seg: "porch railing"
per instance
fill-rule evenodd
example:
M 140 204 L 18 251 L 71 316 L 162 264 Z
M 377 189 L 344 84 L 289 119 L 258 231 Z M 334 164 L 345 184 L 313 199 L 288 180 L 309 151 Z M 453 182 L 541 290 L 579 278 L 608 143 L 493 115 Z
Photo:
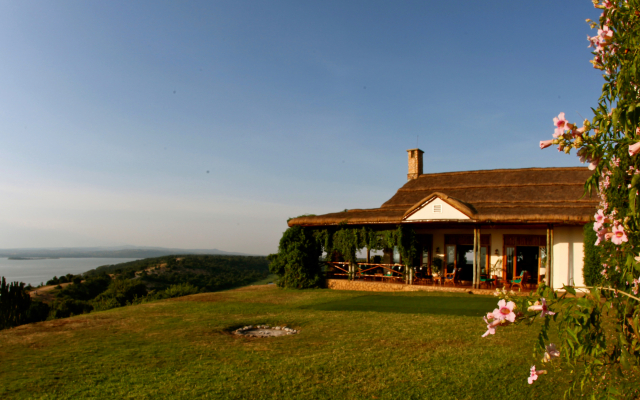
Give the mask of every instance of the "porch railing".
M 394 269 L 394 267 L 400 268 L 405 267 L 401 264 L 366 263 L 354 263 L 356 269 L 353 274 L 353 278 L 358 279 L 366 279 L 377 280 L 387 282 L 400 281 L 404 282 L 404 274 L 402 271 Z M 327 271 L 327 278 L 349 278 L 349 262 L 325 262 L 328 266 L 333 267 L 334 271 Z
M 388 283 L 405 283 L 404 265 L 400 264 L 368 263 L 359 262 L 353 264 L 356 268 L 352 273 L 351 279 L 376 281 Z M 350 279 L 349 262 L 324 262 L 330 267 L 325 276 L 330 279 Z M 418 275 L 413 277 L 411 284 L 416 285 L 438 284 L 442 285 L 444 279 L 440 278 L 426 277 Z M 491 287 L 501 287 L 509 284 L 499 279 Z M 471 286 L 470 282 L 466 284 L 457 281 L 454 286 L 466 287 Z M 534 289 L 537 285 L 531 282 L 527 285 Z

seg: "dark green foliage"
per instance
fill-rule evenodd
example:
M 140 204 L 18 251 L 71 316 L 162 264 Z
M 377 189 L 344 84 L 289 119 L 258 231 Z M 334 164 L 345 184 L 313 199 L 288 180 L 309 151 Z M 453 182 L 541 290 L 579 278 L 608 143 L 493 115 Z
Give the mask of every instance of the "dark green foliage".
M 199 292 L 198 288 L 194 286 L 187 283 L 183 283 L 185 284 L 173 285 L 171 286 L 164 291 L 160 293 L 162 296 L 162 298 L 169 298 L 180 297 L 188 295 L 195 294 Z
M 366 248 L 373 250 L 393 249 L 397 248 L 402 258 L 402 262 L 406 269 L 414 266 L 418 256 L 415 233 L 412 228 L 399 224 L 395 230 L 375 231 L 367 227 L 355 228 L 350 228 L 345 224 L 341 224 L 336 228 L 331 228 L 313 231 L 313 235 L 316 240 L 323 248 L 327 255 L 327 261 L 336 261 L 335 256 L 338 260 L 353 263 L 357 262 L 356 255 L 359 250 Z
M 417 249 L 415 243 L 415 233 L 413 229 L 404 225 L 398 225 L 396 232 L 396 242 L 403 261 L 403 264 L 407 267 L 413 267 L 417 253 Z
M 269 273 L 268 258 L 260 256 L 228 256 L 206 255 L 191 255 L 189 256 L 168 256 L 122 264 L 124 271 L 131 270 L 140 271 L 140 279 L 156 290 L 164 290 L 173 285 L 188 284 L 195 287 L 200 291 L 215 291 L 242 286 L 267 277 Z M 166 263 L 163 268 L 153 268 Z M 146 275 L 141 272 L 150 269 Z
M 267 258 L 256 256 L 173 255 L 134 261 L 115 265 L 99 267 L 84 274 L 85 282 L 82 277 L 69 274 L 60 278 L 55 277 L 47 284 L 58 284 L 65 281 L 74 283 L 63 288 L 58 286 L 59 291 L 56 295 L 56 299 L 51 305 L 51 312 L 46 304 L 39 304 L 32 314 L 40 316 L 45 313 L 54 318 L 62 318 L 98 310 L 105 310 L 130 304 L 181 296 L 203 292 L 221 290 L 246 285 L 252 282 L 266 278 L 269 273 Z M 112 279 L 107 273 L 116 273 L 116 279 Z
M 24 287 L 24 283 L 20 282 L 13 282 L 7 285 L 5 278 L 3 276 L 0 281 L 0 329 L 8 328 L 26 323 L 29 317 L 29 311 L 31 304 L 31 299 Z
M 31 323 L 43 321 L 47 319 L 50 313 L 51 308 L 48 304 L 40 301 L 35 300 L 31 302 L 30 307 L 28 311 L 27 323 Z
M 600 284 L 604 278 L 601 272 L 603 268 L 600 260 L 601 256 L 600 247 L 594 245 L 597 239 L 597 235 L 593 228 L 594 223 L 592 222 L 584 225 L 584 255 L 583 274 L 585 281 L 585 285 L 592 286 Z
M 85 279 L 85 282 L 67 286 L 60 291 L 57 295 L 58 298 L 66 298 L 76 300 L 88 301 L 94 298 L 107 289 L 111 283 L 111 279 L 108 275 L 104 274 Z
M 288 288 L 294 288 L 298 289 L 319 287 L 322 283 L 322 266 L 320 259 L 322 252 L 322 246 L 319 240 L 317 240 L 310 229 L 298 226 L 294 226 L 285 231 L 279 243 L 278 253 L 269 255 L 270 266 L 269 267 L 271 272 L 279 276 L 278 286 Z M 354 260 L 355 262 L 355 254 L 353 254 Z
M 145 284 L 137 280 L 121 279 L 114 279 L 110 284 L 106 291 L 97 296 L 94 301 L 98 303 L 103 302 L 112 302 L 112 299 L 119 306 L 123 306 L 147 295 L 147 289 Z
M 47 285 L 58 285 L 60 283 L 59 278 L 58 279 L 55 275 L 52 279 L 47 281 L 46 284 Z
M 65 298 L 61 300 L 55 300 L 52 305 L 50 314 L 52 318 L 66 318 L 74 315 L 78 315 L 91 312 L 93 309 L 92 305 L 85 301 L 84 301 Z

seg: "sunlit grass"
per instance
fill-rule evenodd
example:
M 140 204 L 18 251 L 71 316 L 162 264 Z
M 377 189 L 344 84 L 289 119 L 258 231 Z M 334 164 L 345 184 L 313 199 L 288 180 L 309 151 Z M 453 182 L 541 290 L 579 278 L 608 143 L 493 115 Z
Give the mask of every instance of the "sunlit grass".
M 249 287 L 230 291 L 202 294 L 24 326 L 0 332 L 0 398 L 70 399 L 97 398 L 164 398 L 297 399 L 324 398 L 436 399 L 561 398 L 568 374 L 558 373 L 543 376 L 531 387 L 526 381 L 531 363 L 541 364 L 531 356 L 535 330 L 520 326 L 505 328 L 489 338 L 480 338 L 486 329 L 479 315 L 495 306 L 496 298 L 464 294 L 342 292 L 326 290 L 286 291 L 270 285 Z M 242 338 L 228 334 L 230 329 L 244 324 L 289 325 L 301 330 L 301 334 L 267 339 Z

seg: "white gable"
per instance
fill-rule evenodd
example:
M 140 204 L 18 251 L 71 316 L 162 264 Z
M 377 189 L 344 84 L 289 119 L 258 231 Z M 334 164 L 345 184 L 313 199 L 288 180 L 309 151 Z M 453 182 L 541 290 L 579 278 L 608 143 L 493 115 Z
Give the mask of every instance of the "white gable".
M 438 197 L 434 197 L 423 204 L 416 212 L 405 218 L 406 221 L 438 220 L 468 220 L 470 218 Z

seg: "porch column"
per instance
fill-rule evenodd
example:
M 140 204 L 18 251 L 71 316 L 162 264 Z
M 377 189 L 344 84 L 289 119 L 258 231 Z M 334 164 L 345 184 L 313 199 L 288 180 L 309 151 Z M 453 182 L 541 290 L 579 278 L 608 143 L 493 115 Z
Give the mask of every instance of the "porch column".
M 370 263 L 370 248 L 367 247 L 366 250 L 366 263 Z
M 477 227 L 474 226 L 474 232 L 473 253 L 474 257 L 473 258 L 473 277 L 472 286 L 473 288 L 477 288 L 477 280 L 478 282 L 477 273 L 477 264 L 478 258 L 477 254 L 478 250 L 478 231 Z
M 476 268 L 477 272 L 476 275 L 477 279 L 476 280 L 476 285 L 479 289 L 481 285 L 481 250 L 482 246 L 481 239 L 481 228 L 482 227 L 478 226 L 477 231 L 477 246 L 476 259 L 477 257 Z
M 547 258 L 545 268 L 545 285 L 552 287 L 553 283 L 552 275 L 553 245 L 554 238 L 553 237 L 553 224 L 548 224 L 547 229 L 547 243 L 546 247 L 547 251 Z

